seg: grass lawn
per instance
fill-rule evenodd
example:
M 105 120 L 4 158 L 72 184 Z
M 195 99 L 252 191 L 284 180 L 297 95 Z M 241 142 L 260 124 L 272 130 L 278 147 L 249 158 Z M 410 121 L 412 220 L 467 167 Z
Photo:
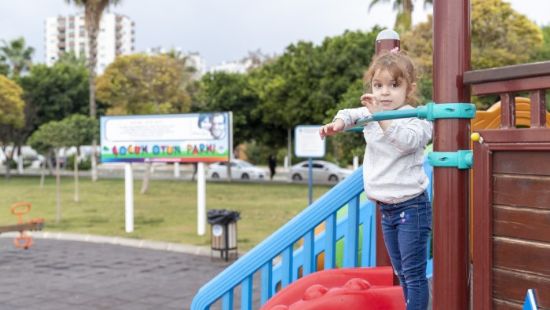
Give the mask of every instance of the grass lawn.
M 74 193 L 73 179 L 68 177 L 61 179 L 62 215 L 60 224 L 55 225 L 55 179 L 51 177 L 46 179 L 45 187 L 40 189 L 38 177 L 13 177 L 9 180 L 0 179 L 0 225 L 16 224 L 17 218 L 11 214 L 9 207 L 15 202 L 26 201 L 33 203 L 30 217 L 44 217 L 46 222 L 45 231 L 54 231 L 124 237 L 210 246 L 209 225 L 205 236 L 199 237 L 196 232 L 197 210 L 197 191 L 195 182 L 158 180 L 151 180 L 148 193 L 142 196 L 139 192 L 141 180 L 134 180 L 134 232 L 129 234 L 124 231 L 124 179 L 103 180 L 93 183 L 87 178 L 80 178 L 80 203 L 75 203 L 73 199 Z M 241 212 L 241 218 L 238 223 L 238 233 L 239 249 L 248 250 L 260 242 L 307 206 L 307 185 L 299 184 L 281 184 L 267 182 L 259 184 L 245 183 L 206 183 L 206 203 L 208 209 L 227 209 Z M 329 190 L 329 186 L 316 186 L 313 191 L 315 200 Z

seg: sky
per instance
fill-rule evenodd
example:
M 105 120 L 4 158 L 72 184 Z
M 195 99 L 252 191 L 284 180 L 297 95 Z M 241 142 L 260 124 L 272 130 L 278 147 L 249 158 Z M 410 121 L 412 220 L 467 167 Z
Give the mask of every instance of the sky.
M 394 24 L 395 16 L 390 3 L 384 2 L 368 10 L 369 0 L 153 0 L 122 0 L 120 5 L 110 9 L 114 13 L 126 15 L 136 23 L 136 52 L 141 52 L 151 47 L 178 48 L 185 52 L 197 52 L 205 59 L 207 66 L 217 65 L 225 61 L 239 60 L 248 55 L 248 52 L 259 50 L 268 55 L 281 54 L 288 45 L 303 40 L 319 44 L 328 36 L 340 35 L 346 30 L 361 30 L 368 31 L 376 24 L 385 27 L 390 27 Z M 35 48 L 35 62 L 44 62 L 44 22 L 47 17 L 79 13 L 80 9 L 67 4 L 65 0 L 0 0 L 0 40 L 10 40 L 23 36 L 29 45 Z M 550 25 L 550 0 L 509 0 L 513 8 L 528 17 L 539 25 Z M 427 13 L 431 11 L 431 7 L 423 10 L 423 0 L 414 0 L 416 8 L 412 23 L 423 21 Z

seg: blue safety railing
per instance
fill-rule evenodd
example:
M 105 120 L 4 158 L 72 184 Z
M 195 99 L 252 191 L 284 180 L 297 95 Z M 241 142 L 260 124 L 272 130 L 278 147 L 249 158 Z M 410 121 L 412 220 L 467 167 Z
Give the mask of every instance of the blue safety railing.
M 263 304 L 273 296 L 277 284 L 284 288 L 298 278 L 298 269 L 305 276 L 317 270 L 316 262 L 317 255 L 324 253 L 324 269 L 334 269 L 337 265 L 336 258 L 337 242 L 343 242 L 341 267 L 374 266 L 375 244 L 374 206 L 364 198 L 362 169 L 357 169 L 351 176 L 342 181 L 282 227 L 202 287 L 192 301 L 191 310 L 206 310 L 217 301 L 221 301 L 221 308 L 225 310 L 233 309 L 235 290 L 240 287 L 240 309 L 251 310 L 253 303 L 253 281 L 255 273 L 260 272 L 260 303 Z M 326 224 L 324 232 L 315 236 L 314 229 L 322 223 Z M 361 249 L 369 249 L 359 252 L 360 230 L 370 233 L 361 238 Z M 342 209 L 348 213 L 337 221 L 337 212 Z M 295 250 L 295 243 L 302 238 L 303 246 Z M 431 177 L 431 166 L 424 164 L 427 174 Z M 431 275 L 431 261 L 428 265 L 427 275 Z

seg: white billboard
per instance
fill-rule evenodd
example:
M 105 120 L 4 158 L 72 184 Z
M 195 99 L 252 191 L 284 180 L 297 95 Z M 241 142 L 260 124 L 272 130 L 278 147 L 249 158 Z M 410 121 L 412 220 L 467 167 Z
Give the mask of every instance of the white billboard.
M 100 118 L 101 152 L 101 162 L 205 162 L 228 161 L 230 153 L 230 138 L 231 128 L 229 112 L 209 113 L 154 115 L 108 116 Z
M 295 154 L 297 157 L 316 158 L 325 157 L 325 140 L 320 138 L 319 131 L 322 125 L 300 125 L 295 128 Z

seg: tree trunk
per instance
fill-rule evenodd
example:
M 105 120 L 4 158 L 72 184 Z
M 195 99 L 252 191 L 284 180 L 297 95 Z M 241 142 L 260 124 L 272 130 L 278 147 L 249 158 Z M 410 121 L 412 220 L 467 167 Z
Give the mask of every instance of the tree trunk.
M 56 224 L 60 224 L 59 223 L 61 219 L 61 207 L 60 186 L 60 163 L 58 151 L 60 151 L 56 149 L 55 151 L 56 173 Z
M 292 164 L 291 165 L 291 160 L 292 154 L 291 154 L 292 136 L 292 128 L 289 127 L 287 131 L 287 139 L 288 143 L 287 145 L 288 151 L 287 149 L 288 163 L 288 168 L 290 168 Z
M 91 156 L 91 177 L 94 182 L 98 180 L 98 174 L 97 161 L 98 155 L 96 152 L 97 145 L 97 141 L 95 137 L 92 142 L 92 148 L 93 148 Z
M 227 164 L 226 169 L 226 173 L 228 182 L 232 182 L 231 167 L 231 157 L 230 160 Z
M 13 146 L 11 151 L 7 154 L 4 152 L 6 155 L 6 162 L 5 167 L 6 165 L 6 170 L 5 179 L 10 179 L 11 175 L 11 170 L 10 163 L 12 163 L 15 146 Z
M 24 171 L 23 172 L 24 168 L 23 156 L 22 154 L 21 147 L 20 144 L 17 148 L 18 159 L 17 160 L 17 173 L 20 175 L 22 175 Z
M 145 172 L 143 178 L 141 191 L 140 192 L 141 194 L 145 194 L 148 190 L 149 182 L 150 177 L 152 168 L 152 163 L 150 162 L 149 161 L 146 165 Z
M 74 189 L 75 190 L 74 195 L 74 200 L 75 202 L 79 202 L 79 178 L 78 161 L 79 153 L 79 148 L 77 145 L 77 150 L 74 161 L 74 180 L 75 184 Z
M 43 162 L 42 160 L 40 167 L 41 167 L 40 189 L 41 188 L 42 190 L 44 187 L 45 176 L 47 163 L 48 161 L 46 156 Z
M 96 25 L 95 21 L 92 25 L 88 25 L 89 39 L 89 59 L 88 63 L 89 79 L 89 103 L 90 117 L 93 119 L 97 119 L 96 105 L 95 90 L 95 85 L 97 57 L 97 37 L 99 26 L 99 19 Z M 93 182 L 97 181 L 98 177 L 97 168 L 97 156 L 96 152 L 97 144 L 97 138 L 94 137 L 92 141 L 91 173 L 91 178 Z
M 48 169 L 50 177 L 54 175 L 54 165 L 56 163 L 51 161 L 53 155 L 54 162 L 55 160 L 55 154 L 53 154 L 52 155 L 52 151 L 49 151 L 46 158 L 46 166 Z

